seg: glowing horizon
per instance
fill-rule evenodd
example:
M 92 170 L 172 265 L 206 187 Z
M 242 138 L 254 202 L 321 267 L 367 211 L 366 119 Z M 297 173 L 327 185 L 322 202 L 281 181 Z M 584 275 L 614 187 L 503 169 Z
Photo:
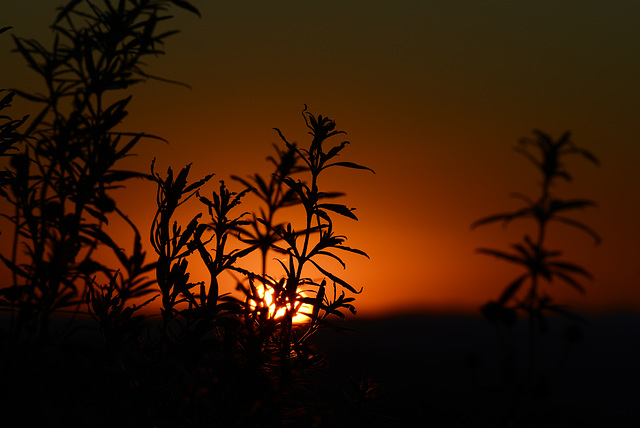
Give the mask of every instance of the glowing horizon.
M 640 213 L 637 195 L 639 149 L 635 136 L 640 90 L 635 82 L 640 71 L 640 56 L 632 42 L 640 37 L 635 21 L 640 4 L 616 8 L 589 2 L 579 7 L 568 4 L 505 7 L 497 4 L 432 5 L 414 1 L 392 7 L 372 3 L 364 15 L 358 5 L 335 2 L 311 14 L 304 5 L 264 5 L 254 1 L 250 6 L 202 3 L 202 19 L 178 13 L 176 21 L 181 33 L 166 46 L 167 55 L 149 63 L 149 73 L 188 83 L 193 89 L 152 81 L 132 88 L 133 102 L 122 128 L 161 136 L 171 143 L 141 142 L 136 157 L 127 161 L 139 171 L 148 172 L 151 159 L 156 158 L 159 171 L 193 162 L 193 178 L 212 173 L 232 186 L 229 176 L 268 172 L 267 158 L 277 137 L 271 128 L 278 127 L 290 140 L 303 144 L 309 141 L 300 113 L 305 102 L 313 113 L 332 117 L 351 143 L 340 159 L 361 163 L 375 170 L 376 176 L 355 171 L 336 171 L 321 182 L 326 191 L 345 191 L 344 203 L 357 209 L 358 221 L 339 222 L 337 232 L 348 236 L 346 244 L 366 251 L 372 259 L 348 256 L 344 278 L 365 291 L 355 297 L 358 314 L 379 314 L 419 308 L 476 308 L 499 293 L 514 273 L 498 261 L 474 253 L 477 247 L 507 248 L 528 225 L 493 226 L 471 231 L 470 224 L 479 218 L 518 206 L 509 193 L 535 191 L 539 178 L 526 160 L 513 152 L 512 147 L 535 127 L 556 136 L 570 128 L 576 143 L 593 151 L 603 164 L 598 168 L 572 160 L 573 182 L 560 186 L 557 192 L 595 200 L 599 206 L 577 215 L 604 237 L 598 248 L 578 233 L 556 229 L 554 246 L 564 251 L 569 259 L 586 267 L 596 279 L 584 282 L 587 292 L 584 296 L 561 284 L 551 284 L 550 294 L 579 310 L 600 311 L 609 308 L 640 309 L 640 230 L 634 226 Z M 4 5 L 6 24 L 14 27 L 11 33 L 50 43 L 48 28 L 56 12 L 47 1 Z M 155 207 L 154 184 L 137 181 L 117 191 L 118 202 L 146 235 Z M 0 53 L 5 73 L 0 86 L 42 90 L 19 55 L 8 53 L 13 48 L 10 36 L 0 38 Z M 17 99 L 11 115 L 34 114 L 30 103 Z M 2 233 L 0 244 L 6 246 L 11 233 Z M 35 17 L 31 12 L 34 7 L 44 12 Z M 148 237 L 142 236 L 149 256 Z

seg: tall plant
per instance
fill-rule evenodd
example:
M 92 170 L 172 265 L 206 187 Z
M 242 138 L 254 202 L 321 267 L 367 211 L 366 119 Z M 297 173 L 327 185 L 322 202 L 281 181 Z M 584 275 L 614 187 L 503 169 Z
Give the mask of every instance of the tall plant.
M 591 274 L 580 265 L 561 259 L 562 252 L 549 247 L 550 227 L 554 224 L 566 225 L 586 233 L 598 244 L 601 238 L 593 229 L 568 215 L 572 211 L 594 206 L 594 202 L 587 199 L 563 199 L 553 195 L 553 190 L 559 181 L 571 181 L 572 177 L 564 165 L 565 157 L 578 155 L 597 165 L 598 161 L 592 153 L 575 145 L 568 131 L 556 140 L 544 133 L 536 130 L 534 139 L 521 139 L 516 150 L 536 166 L 541 176 L 540 193 L 535 199 L 517 192 L 512 195 L 524 202 L 524 207 L 515 211 L 488 216 L 473 223 L 472 228 L 501 221 L 505 226 L 516 219 L 534 219 L 536 228 L 523 236 L 522 240 L 511 245 L 511 251 L 486 248 L 478 248 L 479 253 L 493 256 L 520 267 L 523 272 L 507 285 L 498 298 L 490 301 L 482 307 L 482 313 L 496 328 L 504 353 L 503 375 L 516 386 L 512 407 L 517 406 L 524 397 L 543 394 L 549 389 L 548 375 L 540 375 L 538 368 L 539 352 L 539 335 L 548 329 L 547 314 L 558 314 L 576 321 L 582 320 L 563 306 L 556 304 L 549 294 L 547 286 L 555 281 L 568 285 L 581 293 L 585 292 L 579 278 L 591 279 Z M 516 344 L 517 339 L 513 332 L 519 314 L 523 314 L 528 321 L 527 336 L 527 357 L 523 374 L 517 372 L 518 353 Z M 576 324 L 571 324 L 564 333 L 569 345 L 581 337 L 581 328 Z
M 172 17 L 165 11 L 171 4 L 198 13 L 188 2 L 167 0 L 105 1 L 101 8 L 88 1 L 73 0 L 61 8 L 53 25 L 54 41 L 51 49 L 34 40 L 14 37 L 16 48 L 32 70 L 43 79 L 45 93 L 14 90 L 17 94 L 42 106 L 27 128 L 18 153 L 12 154 L 11 163 L 13 170 L 8 191 L 2 195 L 14 211 L 3 213 L 15 225 L 11 254 L 1 259 L 14 275 L 10 293 L 5 292 L 1 304 L 16 314 L 12 329 L 13 335 L 46 338 L 49 334 L 49 320 L 54 313 L 74 311 L 84 301 L 83 297 L 96 275 L 102 273 L 111 278 L 116 270 L 104 265 L 95 255 L 98 247 L 110 248 L 121 263 L 117 284 L 119 296 L 123 301 L 150 293 L 153 282 L 146 277 L 154 265 L 146 262 L 138 229 L 119 208 L 111 195 L 111 191 L 133 178 L 149 178 L 147 174 L 117 168 L 142 138 L 157 138 L 147 134 L 122 131 L 118 126 L 126 116 L 131 96 L 118 95 L 131 85 L 152 77 L 141 67 L 146 57 L 162 54 L 163 41 L 176 31 L 161 31 L 158 25 Z M 116 215 L 131 226 L 134 235 L 133 252 L 128 256 L 103 227 Z

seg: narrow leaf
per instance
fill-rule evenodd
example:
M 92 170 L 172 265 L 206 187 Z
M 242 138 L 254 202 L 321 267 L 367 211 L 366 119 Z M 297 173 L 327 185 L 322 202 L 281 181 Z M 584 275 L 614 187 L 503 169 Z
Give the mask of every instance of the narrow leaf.
M 591 236 L 594 240 L 596 245 L 601 244 L 601 238 L 594 230 L 587 226 L 582 223 L 575 220 L 564 217 L 553 217 L 553 220 L 561 222 L 575 227 L 583 231 Z
M 358 291 L 345 281 L 326 270 L 322 268 L 319 264 L 312 260 L 309 260 L 321 273 L 329 278 L 333 281 L 348 289 L 350 291 L 356 294 L 360 294 L 362 292 L 362 288 Z
M 529 208 L 525 208 L 518 211 L 511 213 L 503 213 L 489 216 L 476 221 L 472 223 L 471 228 L 474 229 L 479 226 L 482 225 L 498 221 L 504 221 L 505 226 L 511 221 L 516 218 L 521 217 L 526 217 L 532 213 L 532 210 Z
M 344 205 L 338 204 L 334 204 L 324 203 L 322 204 L 318 204 L 317 207 L 320 208 L 332 211 L 355 220 L 358 220 L 357 215 L 353 214 L 352 209 L 350 209 Z
M 368 170 L 375 174 L 375 172 L 370 168 L 351 162 L 335 162 L 337 163 L 330 164 L 325 166 L 324 168 L 327 168 L 333 166 L 341 166 L 349 168 L 357 169 Z
M 550 262 L 547 266 L 558 268 L 580 274 L 586 277 L 591 279 L 592 275 L 587 271 L 581 267 L 575 264 L 566 262 Z
M 580 283 L 570 276 L 565 274 L 561 272 L 554 272 L 554 275 L 560 278 L 573 287 L 578 290 L 581 294 L 585 294 L 586 292 L 584 288 Z
M 201 17 L 201 15 L 198 9 L 188 2 L 184 0 L 171 0 L 171 4 L 172 3 L 178 7 L 186 10 L 191 12 L 195 14 L 199 17 Z
M 498 300 L 498 304 L 502 306 L 514 295 L 521 286 L 523 282 L 527 277 L 527 274 L 524 274 L 512 281 L 503 292 Z
M 491 255 L 517 264 L 522 264 L 526 265 L 526 261 L 515 255 L 500 251 L 491 249 L 484 248 L 480 248 L 475 251 L 483 254 Z

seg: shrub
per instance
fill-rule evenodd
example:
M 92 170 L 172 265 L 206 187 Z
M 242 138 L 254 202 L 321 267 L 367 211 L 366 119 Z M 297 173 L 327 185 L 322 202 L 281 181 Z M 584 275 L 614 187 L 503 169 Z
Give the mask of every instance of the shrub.
M 162 31 L 159 25 L 170 19 L 170 6 L 200 14 L 187 0 L 104 1 L 101 7 L 89 1 L 71 0 L 60 10 L 52 27 L 55 37 L 51 50 L 36 41 L 14 37 L 16 49 L 45 83 L 46 93 L 13 91 L 42 107 L 24 130 L 26 118 L 17 121 L 0 116 L 0 155 L 10 155 L 10 168 L 2 172 L 1 194 L 12 211 L 3 213 L 13 226 L 13 243 L 10 254 L 0 256 L 12 274 L 11 283 L 0 288 L 0 308 L 11 318 L 2 332 L 2 361 L 7 373 L 2 402 L 8 408 L 1 413 L 5 423 L 28 422 L 29 407 L 40 406 L 49 423 L 76 422 L 86 425 L 140 424 L 154 426 L 194 426 L 218 424 L 225 426 L 279 426 L 293 423 L 308 426 L 332 423 L 344 399 L 326 374 L 324 358 L 309 346 L 306 340 L 332 316 L 344 317 L 345 310 L 355 313 L 354 298 L 345 294 L 360 291 L 336 274 L 326 261 L 346 266 L 340 253 L 367 254 L 344 244 L 347 239 L 333 228 L 335 215 L 357 220 L 352 208 L 328 201 L 343 194 L 320 190 L 317 179 L 327 168 L 370 169 L 338 158 L 349 142 L 332 145 L 329 139 L 340 134 L 333 120 L 302 111 L 312 141 L 305 148 L 289 143 L 278 129 L 284 147 L 276 146 L 273 174 L 266 178 L 256 174 L 246 179 L 234 176 L 242 191 L 232 192 L 222 180 L 216 190 L 204 192 L 214 174 L 189 182 L 190 164 L 174 174 L 171 166 L 161 175 L 152 163 L 150 174 L 121 168 L 121 163 L 142 139 L 161 137 L 119 130 L 132 96 L 120 95 L 130 86 L 154 77 L 142 68 L 145 57 L 161 54 L 163 41 L 177 31 Z M 149 237 L 157 258 L 151 261 L 143 249 L 141 229 L 120 208 L 111 192 L 134 178 L 149 180 L 157 186 L 157 209 Z M 121 218 L 132 230 L 133 242 L 128 251 L 107 226 L 115 218 Z M 276 222 L 276 211 L 299 208 L 305 220 L 301 229 L 288 222 Z M 203 262 L 209 274 L 209 282 L 191 282 L 190 262 L 196 258 Z M 77 339 L 88 315 L 94 320 L 91 331 L 99 331 L 99 345 Z M 175 213 L 186 202 L 199 204 L 201 212 L 182 225 Z M 243 199 L 253 193 L 264 202 L 258 213 L 239 212 Z M 161 320 L 159 324 L 138 309 L 159 297 Z M 255 273 L 242 262 L 253 252 L 261 253 L 262 269 Z M 230 272 L 237 281 L 236 292 L 224 292 L 219 278 Z M 277 253 L 281 272 L 267 272 L 268 255 Z M 102 256 L 105 249 L 111 251 L 119 266 L 109 265 Z M 0 100 L 0 110 L 10 106 L 12 92 Z M 67 328 L 58 332 L 54 326 L 62 318 Z M 294 323 L 294 316 L 305 316 L 304 323 Z

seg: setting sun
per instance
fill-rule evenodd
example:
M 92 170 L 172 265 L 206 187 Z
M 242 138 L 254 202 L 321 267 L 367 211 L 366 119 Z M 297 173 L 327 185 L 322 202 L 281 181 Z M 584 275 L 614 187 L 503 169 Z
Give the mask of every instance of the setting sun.
M 305 297 L 304 291 L 298 291 L 296 300 L 292 308 L 292 303 L 288 301 L 283 304 L 278 304 L 275 295 L 275 291 L 273 287 L 266 285 L 257 287 L 257 292 L 262 302 L 259 303 L 251 299 L 249 301 L 250 308 L 254 310 L 259 306 L 265 307 L 269 308 L 268 315 L 270 319 L 282 318 L 286 313 L 286 311 L 292 311 L 293 313 L 292 322 L 296 324 L 308 323 L 310 319 L 309 316 L 313 311 L 313 306 L 307 303 L 303 303 L 298 299 Z
M 640 176 L 637 128 L 640 64 L 640 2 L 377 1 L 285 2 L 180 0 L 33 0 L 0 2 L 0 367 L 2 371 L 0 426 L 69 426 L 312 427 L 624 426 L 637 418 L 640 348 Z

